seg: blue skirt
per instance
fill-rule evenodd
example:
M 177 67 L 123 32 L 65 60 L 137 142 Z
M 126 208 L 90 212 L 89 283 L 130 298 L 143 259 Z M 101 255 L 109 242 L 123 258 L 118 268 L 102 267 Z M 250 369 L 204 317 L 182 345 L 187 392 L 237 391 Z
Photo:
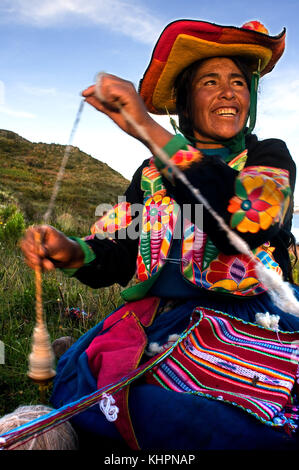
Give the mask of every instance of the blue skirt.
M 214 450 L 218 449 L 233 450 L 298 450 L 299 438 L 298 431 L 291 434 L 265 424 L 238 407 L 202 396 L 180 393 L 149 384 L 139 379 L 130 385 L 129 408 L 133 427 L 140 448 L 144 450 L 188 450 Z M 169 335 L 182 333 L 189 324 L 191 314 L 195 307 L 205 307 L 223 312 L 248 322 L 255 323 L 255 316 L 257 312 L 279 315 L 279 329 L 283 331 L 299 331 L 299 318 L 284 312 L 274 305 L 269 295 L 265 293 L 251 298 L 239 298 L 203 293 L 201 297 L 178 303 L 157 317 L 151 326 L 145 329 L 149 343 L 155 342 L 162 345 L 167 342 Z M 65 404 L 97 391 L 97 381 L 90 370 L 86 351 L 92 340 L 102 333 L 103 325 L 102 321 L 79 339 L 62 357 L 59 362 L 51 401 L 54 407 L 58 408 Z M 125 443 L 114 424 L 106 419 L 97 404 L 73 418 L 72 424 L 83 439 L 92 445 L 96 442 L 111 444 L 111 448 L 123 448 Z M 293 286 L 296 297 L 299 301 L 299 287 Z M 148 360 L 145 355 L 141 361 Z M 166 302 L 161 299 L 161 305 Z

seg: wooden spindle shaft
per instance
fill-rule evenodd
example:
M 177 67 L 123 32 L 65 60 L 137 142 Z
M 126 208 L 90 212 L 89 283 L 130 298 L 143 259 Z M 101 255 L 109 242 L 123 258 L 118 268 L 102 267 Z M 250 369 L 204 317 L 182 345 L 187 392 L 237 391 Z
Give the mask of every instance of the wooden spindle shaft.
M 32 351 L 29 357 L 29 367 L 28 376 L 34 381 L 39 384 L 41 395 L 43 395 L 45 387 L 56 374 L 54 367 L 54 356 L 51 345 L 49 334 L 47 330 L 44 318 L 42 299 L 42 273 L 41 266 L 37 265 L 35 269 L 36 308 L 36 324 L 33 332 L 32 341 Z M 35 232 L 35 239 L 38 251 L 41 241 L 41 236 L 40 232 Z

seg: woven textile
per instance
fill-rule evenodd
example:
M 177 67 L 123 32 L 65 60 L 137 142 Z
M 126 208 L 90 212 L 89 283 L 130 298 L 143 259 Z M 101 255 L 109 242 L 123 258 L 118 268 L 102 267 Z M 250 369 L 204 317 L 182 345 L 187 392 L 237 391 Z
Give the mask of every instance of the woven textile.
M 294 385 L 298 366 L 298 355 L 299 333 L 277 332 L 241 320 L 221 312 L 203 308 L 194 310 L 191 323 L 198 322 L 196 327 L 175 349 L 164 361 L 147 374 L 147 381 L 178 392 L 197 394 L 224 401 L 240 407 L 264 422 L 273 425 L 280 425 L 274 420 L 289 402 Z

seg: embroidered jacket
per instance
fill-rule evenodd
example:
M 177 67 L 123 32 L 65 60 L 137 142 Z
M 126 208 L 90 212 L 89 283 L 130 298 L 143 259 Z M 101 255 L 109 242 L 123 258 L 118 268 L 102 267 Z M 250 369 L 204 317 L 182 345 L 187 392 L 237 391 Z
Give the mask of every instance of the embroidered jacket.
M 95 260 L 77 271 L 76 277 L 92 287 L 100 287 L 117 282 L 125 286 L 135 273 L 137 260 L 137 278 L 145 284 L 151 282 L 165 263 L 172 243 L 175 227 L 178 222 L 180 209 L 185 204 L 191 204 L 190 216 L 183 221 L 181 268 L 182 275 L 194 285 L 211 290 L 240 295 L 252 295 L 262 292 L 263 288 L 256 278 L 252 262 L 244 255 L 239 255 L 209 212 L 203 208 L 203 226 L 196 225 L 195 206 L 198 202 L 186 186 L 165 169 L 157 159 L 153 158 L 144 162 L 135 175 L 126 193 L 126 201 L 120 203 L 94 225 L 91 236 L 85 240 L 96 254 Z M 288 248 L 291 238 L 290 232 L 293 206 L 292 197 L 295 181 L 295 165 L 284 143 L 275 139 L 259 142 L 254 135 L 247 138 L 247 150 L 227 163 L 216 155 L 203 155 L 180 136 L 176 136 L 165 149 L 170 155 L 172 160 L 184 173 L 193 186 L 197 188 L 223 220 L 248 243 L 254 253 L 266 266 L 279 272 L 287 279 L 289 264 Z M 133 203 L 143 203 L 142 227 L 139 241 L 128 236 L 128 231 L 136 219 L 130 211 Z M 98 239 L 97 233 L 105 234 L 108 238 Z M 137 298 L 134 292 L 127 300 Z

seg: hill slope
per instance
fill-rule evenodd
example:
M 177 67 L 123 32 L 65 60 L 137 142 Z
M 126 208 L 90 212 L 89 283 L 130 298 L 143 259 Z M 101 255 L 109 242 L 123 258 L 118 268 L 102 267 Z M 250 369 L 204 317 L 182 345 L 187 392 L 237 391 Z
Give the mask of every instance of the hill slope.
M 33 143 L 13 132 L 6 130 L 0 130 L 0 200 L 10 196 L 16 199 L 29 223 L 39 222 L 47 209 L 66 146 L 55 144 Z M 117 200 L 117 196 L 123 194 L 129 183 L 124 177 L 104 163 L 80 151 L 78 147 L 73 147 L 71 151 L 63 180 L 56 201 L 52 224 L 63 214 L 71 214 L 78 224 L 85 223 L 91 224 L 95 219 L 95 209 L 99 204 L 104 203 L 114 204 Z

